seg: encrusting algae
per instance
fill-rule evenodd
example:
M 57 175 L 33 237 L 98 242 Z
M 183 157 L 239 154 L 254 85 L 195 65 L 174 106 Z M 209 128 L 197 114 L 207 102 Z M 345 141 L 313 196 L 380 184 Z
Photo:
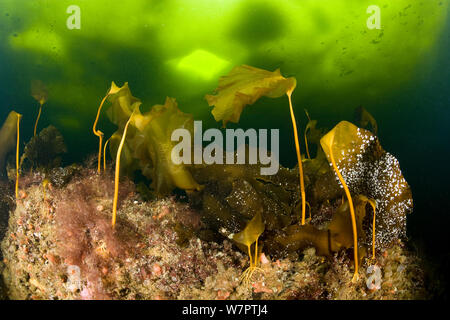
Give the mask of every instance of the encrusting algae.
M 368 264 L 363 263 L 360 268 L 360 280 L 350 286 L 345 284 L 351 279 L 351 256 L 344 251 L 333 253 L 326 260 L 319 256 L 316 248 L 300 249 L 295 256 L 278 257 L 261 252 L 258 263 L 263 272 L 255 272 L 249 284 L 240 281 L 242 269 L 248 262 L 246 255 L 235 249 L 230 239 L 223 237 L 217 241 L 210 240 L 200 232 L 206 227 L 197 211 L 171 197 L 149 202 L 142 201 L 130 180 L 124 178 L 120 185 L 119 200 L 121 204 L 116 228 L 112 231 L 110 220 L 110 210 L 114 185 L 114 175 L 109 168 L 105 174 L 96 175 L 96 164 L 89 169 L 79 169 L 63 188 L 53 186 L 44 203 L 41 184 L 36 182 L 22 187 L 27 196 L 19 201 L 10 218 L 9 228 L 2 244 L 5 266 L 3 275 L 8 295 L 10 299 L 417 299 L 426 298 L 423 274 L 418 259 L 400 242 L 396 242 L 378 256 L 377 264 L 383 271 L 380 290 L 369 289 L 366 284 L 372 275 L 367 273 Z M 22 182 L 35 181 L 38 177 L 24 176 Z M 178 229 L 188 231 L 192 234 L 180 242 L 184 236 Z M 344 216 L 348 220 L 349 215 L 347 210 Z
M 298 165 L 292 169 L 281 167 L 275 175 L 261 175 L 260 164 L 174 164 L 171 152 L 175 144 L 171 136 L 174 129 L 183 128 L 193 133 L 193 116 L 180 110 L 175 99 L 168 97 L 163 105 L 155 105 L 143 114 L 140 109 L 142 102 L 132 95 L 127 82 L 121 88 L 113 82 L 97 110 L 92 132 L 99 137 L 98 157 L 83 166 L 61 167 L 56 158 L 66 151 L 61 135 L 54 127 L 46 128 L 29 141 L 19 164 L 19 117 L 9 116 L 0 132 L 0 164 L 4 161 L 16 141 L 16 206 L 11 208 L 9 226 L 2 244 L 5 286 L 9 297 L 15 299 L 334 299 L 425 298 L 423 275 L 418 259 L 405 247 L 406 215 L 412 211 L 412 195 L 396 159 L 382 148 L 375 134 L 378 129 L 375 119 L 361 107 L 357 112 L 362 127 L 371 126 L 374 133 L 343 120 L 327 132 L 309 117 L 304 133 L 306 157 L 302 158 L 291 96 L 297 84 L 296 78 L 284 78 L 278 70 L 272 72 L 244 65 L 233 69 L 229 74 L 221 78 L 215 95 L 205 95 L 216 121 L 238 122 L 244 107 L 253 104 L 262 96 L 276 98 L 287 94 L 294 135 Z M 118 130 L 103 144 L 103 133 L 97 127 L 104 105 L 108 117 Z M 39 153 L 51 140 L 57 141 L 47 159 Z M 26 161 L 30 170 L 21 176 L 19 197 L 19 166 Z M 134 185 L 133 178 L 137 172 L 150 183 Z M 317 145 L 316 157 L 312 158 L 308 142 Z M 370 272 L 381 267 L 381 281 Z M 108 164 L 106 156 L 108 146 L 113 163 Z M 100 166 L 103 152 L 103 172 Z M 310 211 L 306 220 L 306 205 Z M 380 286 L 371 284 L 375 279 Z

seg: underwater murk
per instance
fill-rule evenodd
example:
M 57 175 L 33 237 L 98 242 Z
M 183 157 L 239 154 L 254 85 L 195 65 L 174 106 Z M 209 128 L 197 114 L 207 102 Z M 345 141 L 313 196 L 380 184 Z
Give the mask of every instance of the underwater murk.
M 449 205 L 449 120 L 449 0 L 276 0 L 119 1 L 95 0 L 1 0 L 0 5 L 0 171 L 0 299 L 58 299 L 247 300 L 424 299 L 447 298 L 449 255 L 447 232 Z

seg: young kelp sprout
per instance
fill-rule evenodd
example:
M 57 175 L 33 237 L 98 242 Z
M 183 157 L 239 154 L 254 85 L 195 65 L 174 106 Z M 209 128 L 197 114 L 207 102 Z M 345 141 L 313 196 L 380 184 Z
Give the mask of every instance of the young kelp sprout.
M 371 131 L 376 135 L 378 135 L 378 128 L 377 123 L 375 119 L 364 107 L 360 106 L 355 109 L 354 113 L 355 123 L 358 123 L 361 128 L 368 128 L 370 123 Z
M 326 133 L 325 129 L 323 128 L 317 128 L 317 125 L 318 121 L 316 120 L 312 120 L 307 110 L 305 109 L 305 113 L 308 119 L 308 123 L 307 124 L 304 131 L 304 136 L 306 152 L 307 159 L 311 159 L 311 156 L 309 146 L 312 143 L 318 145 L 320 142 L 321 137 Z
M 97 113 L 96 118 L 93 125 L 93 133 L 97 136 L 99 137 L 99 141 L 98 162 L 98 173 L 102 172 L 101 171 L 101 157 L 102 147 L 103 137 L 104 135 L 102 131 L 96 129 L 98 123 L 102 107 L 107 98 L 111 95 L 118 92 L 120 89 L 113 81 L 110 88 L 102 100 L 98 109 Z
M 352 198 L 348 187 L 341 173 L 336 164 L 333 147 L 335 140 L 336 129 L 338 126 L 332 130 L 324 136 L 321 140 L 321 144 L 322 148 L 329 159 L 334 170 L 345 192 L 349 205 L 351 217 L 353 235 L 354 255 L 354 263 L 355 267 L 354 274 L 352 281 L 356 281 L 358 278 L 358 240 L 356 220 L 355 216 L 355 212 Z M 342 152 L 338 148 L 337 152 Z M 338 133 L 342 133 L 339 130 Z
M 300 186 L 302 202 L 301 223 L 305 225 L 306 199 L 301 156 L 296 123 L 292 105 L 292 93 L 296 87 L 296 80 L 294 77 L 286 78 L 282 76 L 279 69 L 272 72 L 246 65 L 242 65 L 232 69 L 229 74 L 220 78 L 218 87 L 216 90 L 217 95 L 206 95 L 205 97 L 210 107 L 214 106 L 212 113 L 216 121 L 223 121 L 224 128 L 229 121 L 236 123 L 239 121 L 243 108 L 256 102 L 260 97 L 264 96 L 272 98 L 278 98 L 285 94 L 288 96 L 290 111 L 294 132 L 295 145 L 296 149 L 299 169 L 300 182 Z
M 250 266 L 245 270 L 241 276 L 241 281 L 243 280 L 245 284 L 249 283 L 253 275 L 257 271 L 262 271 L 262 269 L 258 267 L 259 254 L 258 249 L 258 240 L 260 236 L 265 230 L 265 226 L 260 212 L 255 214 L 255 215 L 241 232 L 233 235 L 232 239 L 237 242 L 246 246 L 248 250 L 248 253 L 250 261 Z M 251 247 L 254 242 L 255 244 L 255 251 L 254 258 L 252 258 Z
M 126 123 L 124 129 L 122 136 L 122 138 L 119 145 L 116 157 L 115 178 L 114 196 L 113 203 L 112 225 L 113 229 L 115 227 L 117 211 L 118 196 L 119 186 L 120 164 L 120 160 L 122 151 L 126 136 L 128 128 L 129 125 L 132 119 L 136 109 L 135 109 Z
M 18 199 L 19 195 L 19 170 L 20 172 L 19 165 L 19 160 L 20 136 L 20 121 L 22 117 L 22 115 L 17 113 L 17 127 L 16 154 L 16 174 L 15 193 L 16 199 Z
M 310 131 L 311 121 L 308 111 L 305 108 L 305 113 L 308 119 L 308 123 L 307 124 L 304 131 L 304 139 L 305 143 L 306 153 L 308 159 L 311 159 L 309 151 L 308 143 L 307 138 L 307 133 L 309 129 Z
M 42 81 L 38 80 L 33 80 L 31 84 L 31 94 L 35 100 L 36 99 L 39 103 L 39 108 L 38 115 L 35 122 L 34 131 L 34 136 L 36 136 L 37 132 L 38 121 L 39 121 L 42 111 L 43 104 L 47 101 L 48 96 L 48 92 L 45 85 L 44 85 Z

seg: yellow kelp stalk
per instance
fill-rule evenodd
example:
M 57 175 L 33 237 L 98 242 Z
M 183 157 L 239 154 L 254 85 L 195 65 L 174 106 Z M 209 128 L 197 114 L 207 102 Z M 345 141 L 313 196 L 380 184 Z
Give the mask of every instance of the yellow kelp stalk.
M 40 104 L 38 115 L 35 123 L 34 130 L 34 136 L 36 136 L 37 130 L 38 121 L 39 121 L 42 111 L 42 108 L 43 104 L 41 101 Z
M 347 199 L 349 203 L 351 217 L 353 233 L 354 245 L 354 259 L 355 267 L 353 279 L 352 281 L 356 281 L 358 277 L 358 242 L 357 235 L 356 222 L 353 201 L 350 192 L 339 170 L 336 165 L 331 147 L 332 141 L 334 136 L 331 141 L 330 148 L 330 156 L 332 165 L 344 189 Z
M 37 118 L 35 122 L 34 129 L 34 136 L 36 136 L 38 123 L 41 116 L 42 110 L 42 108 L 48 97 L 48 92 L 46 87 L 42 81 L 38 80 L 33 80 L 31 84 L 31 94 L 35 100 L 39 101 L 39 109 Z
M 134 114 L 134 110 L 132 114 L 126 124 L 124 129 L 121 141 L 119 145 L 116 157 L 115 178 L 115 184 L 114 195 L 113 206 L 112 223 L 112 227 L 114 228 L 115 227 L 117 211 L 118 196 L 119 186 L 120 163 L 121 154 L 125 140 L 128 128 Z
M 288 90 L 285 94 L 288 96 L 290 111 L 291 118 L 293 127 L 295 144 L 298 162 L 299 170 L 300 187 L 301 193 L 301 199 L 302 203 L 301 208 L 301 224 L 303 225 L 305 224 L 306 202 L 306 195 L 305 191 L 303 171 L 302 162 L 299 143 L 297 128 L 296 121 L 292 105 L 292 98 L 291 100 L 292 93 L 295 88 L 294 86 L 293 88 Z
M 98 160 L 98 173 L 102 172 L 101 171 L 101 161 L 102 143 L 103 137 L 104 135 L 102 131 L 96 129 L 96 128 L 99 118 L 101 110 L 101 109 L 109 94 L 107 94 L 102 100 L 98 109 L 97 115 L 95 121 L 93 125 L 93 133 L 97 136 L 99 137 L 99 141 Z
M 19 170 L 20 172 L 19 165 L 19 158 L 20 138 L 20 121 L 22 117 L 22 115 L 17 113 L 17 126 L 16 153 L 16 175 L 15 194 L 17 200 L 19 197 Z
M 109 142 L 111 138 L 111 136 L 105 143 L 103 150 L 103 170 L 105 173 L 106 169 L 106 149 Z
M 336 164 L 333 152 L 333 146 L 335 135 L 335 130 L 332 130 L 323 137 L 321 141 L 322 148 L 327 156 L 328 156 L 332 166 L 341 184 L 344 189 L 349 205 L 351 217 L 353 235 L 354 249 L 354 262 L 355 266 L 354 275 L 352 281 L 356 281 L 358 278 L 358 268 L 359 270 L 358 261 L 358 239 L 356 222 L 355 213 L 353 202 L 349 189 Z

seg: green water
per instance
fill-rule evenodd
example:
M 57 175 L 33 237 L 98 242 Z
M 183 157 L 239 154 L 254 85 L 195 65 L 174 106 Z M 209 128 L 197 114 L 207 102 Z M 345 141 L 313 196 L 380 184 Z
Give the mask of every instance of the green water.
M 446 234 L 449 223 L 449 172 L 448 167 L 450 134 L 448 124 L 450 120 L 449 65 L 449 0 L 296 0 L 259 1 L 177 0 L 158 1 L 140 0 L 117 1 L 97 0 L 1 0 L 0 8 L 0 120 L 12 109 L 24 115 L 22 126 L 24 139 L 31 137 L 38 106 L 30 94 L 30 82 L 34 79 L 41 79 L 48 86 L 49 100 L 44 106 L 40 129 L 52 123 L 63 133 L 69 149 L 66 162 L 79 161 L 96 151 L 98 140 L 92 133 L 92 126 L 99 103 L 113 80 L 120 85 L 128 81 L 133 94 L 143 101 L 143 109 L 163 103 L 166 96 L 176 97 L 182 111 L 193 114 L 196 120 L 203 120 L 205 127 L 218 127 L 203 96 L 213 91 L 219 78 L 237 65 L 246 64 L 270 70 L 280 68 L 283 75 L 297 77 L 298 84 L 293 100 L 301 133 L 307 121 L 302 109 L 307 108 L 312 118 L 319 120 L 319 125 L 330 128 L 342 119 L 353 120 L 353 109 L 362 104 L 378 121 L 381 145 L 399 159 L 403 172 L 413 191 L 415 210 L 409 220 L 409 233 L 440 263 L 448 263 L 449 252 Z M 254 128 L 280 128 L 281 164 L 292 167 L 296 160 L 286 99 L 263 99 L 243 111 L 240 123 L 229 127 Z M 366 22 L 370 15 L 365 11 L 370 4 L 380 7 L 381 29 L 368 29 Z M 81 29 L 68 29 L 66 23 L 70 15 L 66 10 L 71 5 L 79 5 Z M 104 115 L 98 124 L 107 137 L 116 130 Z

